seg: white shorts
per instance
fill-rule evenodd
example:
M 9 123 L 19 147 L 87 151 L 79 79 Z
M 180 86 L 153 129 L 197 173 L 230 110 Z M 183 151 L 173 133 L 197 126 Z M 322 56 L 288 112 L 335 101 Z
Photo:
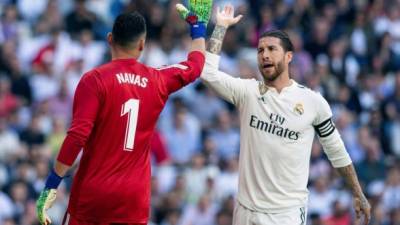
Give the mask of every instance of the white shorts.
M 287 212 L 281 213 L 274 213 L 272 214 L 253 211 L 250 210 L 241 205 L 240 203 L 236 202 L 233 218 L 233 225 L 306 225 L 306 208 L 302 207 L 296 208 Z

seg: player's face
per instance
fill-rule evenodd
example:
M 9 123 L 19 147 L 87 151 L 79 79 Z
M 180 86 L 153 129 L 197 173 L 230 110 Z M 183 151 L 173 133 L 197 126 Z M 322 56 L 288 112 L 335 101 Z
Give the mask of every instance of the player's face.
M 288 64 L 290 59 L 289 52 L 285 52 L 282 46 L 279 38 L 271 37 L 264 37 L 259 40 L 258 49 L 258 63 L 259 69 L 263 77 L 267 81 L 273 81 L 277 79 L 282 73 L 288 69 Z

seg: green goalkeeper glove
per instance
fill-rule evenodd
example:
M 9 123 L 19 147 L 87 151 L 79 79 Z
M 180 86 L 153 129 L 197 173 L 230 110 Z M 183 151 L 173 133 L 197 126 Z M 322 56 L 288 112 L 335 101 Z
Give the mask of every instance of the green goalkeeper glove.
M 51 219 L 49 217 L 46 212 L 53 204 L 56 198 L 57 188 L 59 185 L 62 179 L 63 178 L 59 176 L 52 170 L 48 176 L 44 190 L 41 192 L 39 197 L 36 202 L 36 206 L 37 214 L 40 224 L 44 225 L 48 225 L 51 223 Z
M 192 39 L 201 38 L 206 38 L 206 28 L 208 23 L 210 19 L 212 8 L 213 0 L 189 0 L 189 10 L 181 4 L 176 5 L 177 10 L 181 17 L 183 19 L 187 21 L 191 27 L 191 33 Z
M 49 217 L 46 212 L 53 204 L 56 198 L 57 189 L 44 189 L 40 194 L 40 195 L 36 203 L 38 219 L 39 219 L 40 224 L 47 225 L 51 223 L 51 219 Z

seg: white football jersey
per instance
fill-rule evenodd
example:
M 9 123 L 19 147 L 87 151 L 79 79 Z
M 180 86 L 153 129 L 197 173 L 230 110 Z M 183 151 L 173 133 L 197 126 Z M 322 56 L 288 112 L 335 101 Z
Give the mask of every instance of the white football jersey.
M 265 86 L 263 82 L 252 79 L 241 79 L 230 76 L 218 70 L 219 56 L 207 52 L 205 67 L 201 76 L 203 82 L 218 93 L 223 98 L 232 103 L 238 108 L 240 115 L 240 135 L 239 184 L 238 202 L 251 210 L 269 213 L 280 213 L 295 207 L 301 207 L 306 205 L 308 193 L 307 187 L 311 149 L 312 143 L 316 132 L 317 132 L 325 152 L 334 167 L 342 167 L 351 164 L 350 158 L 346 151 L 343 143 L 331 119 L 332 115 L 329 105 L 321 95 L 291 80 L 291 85 L 282 89 L 279 94 L 275 88 Z

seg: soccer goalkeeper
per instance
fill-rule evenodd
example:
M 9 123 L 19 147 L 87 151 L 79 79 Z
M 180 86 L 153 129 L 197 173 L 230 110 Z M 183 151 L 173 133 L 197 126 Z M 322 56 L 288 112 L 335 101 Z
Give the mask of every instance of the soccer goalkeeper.
M 289 65 L 293 56 L 293 45 L 287 34 L 279 30 L 268 31 L 262 34 L 258 42 L 257 53 L 258 66 L 264 80 L 235 78 L 218 70 L 222 42 L 228 27 L 240 21 L 240 16 L 234 17 L 234 8 L 228 4 L 223 10 L 217 12 L 217 23 L 209 43 L 208 51 L 206 55 L 206 63 L 201 79 L 219 95 L 236 106 L 240 113 L 240 130 L 239 191 L 233 219 L 235 225 L 305 225 L 308 193 L 307 187 L 311 149 L 312 142 L 316 133 L 333 167 L 337 169 L 350 187 L 354 197 L 354 208 L 358 219 L 363 215 L 364 224 L 368 224 L 370 217 L 370 206 L 360 187 L 353 165 L 339 134 L 332 120 L 332 112 L 326 100 L 319 94 L 299 84 L 289 76 Z
M 47 210 L 51 207 L 56 198 L 57 188 L 82 148 L 83 153 L 77 173 L 74 178 L 69 202 L 63 223 L 71 225 L 84 224 L 147 224 L 149 216 L 150 192 L 150 141 L 158 118 L 170 94 L 190 83 L 200 76 L 204 63 L 204 59 L 206 27 L 210 16 L 212 5 L 212 0 L 190 0 L 189 10 L 179 4 L 177 8 L 182 17 L 190 24 L 192 41 L 191 50 L 186 61 L 166 67 L 155 69 L 142 64 L 137 61 L 144 48 L 146 32 L 145 19 L 139 13 L 130 13 L 122 14 L 117 17 L 112 30 L 108 35 L 107 40 L 111 48 L 112 61 L 88 72 L 83 76 L 76 90 L 73 107 L 73 119 L 56 161 L 55 166 L 48 177 L 45 187 L 37 201 L 37 212 L 40 223 L 46 225 L 50 224 L 51 220 L 47 214 Z

